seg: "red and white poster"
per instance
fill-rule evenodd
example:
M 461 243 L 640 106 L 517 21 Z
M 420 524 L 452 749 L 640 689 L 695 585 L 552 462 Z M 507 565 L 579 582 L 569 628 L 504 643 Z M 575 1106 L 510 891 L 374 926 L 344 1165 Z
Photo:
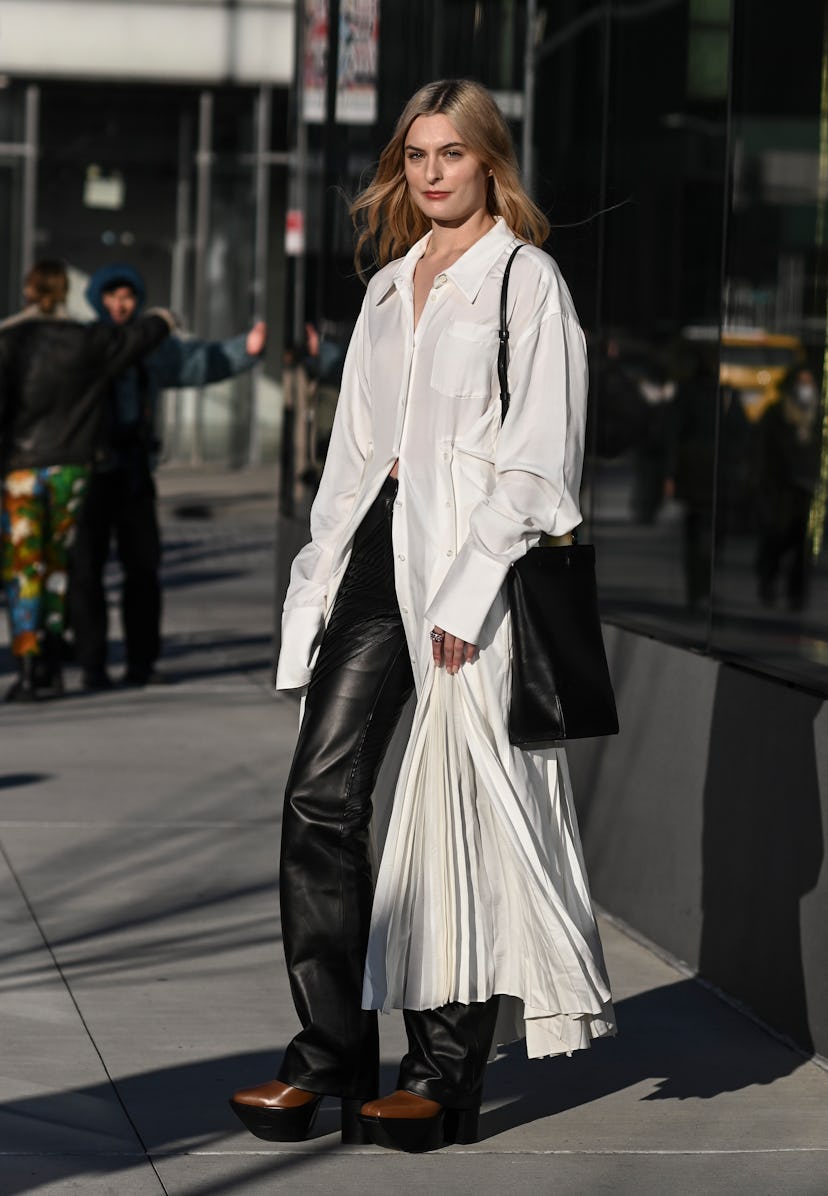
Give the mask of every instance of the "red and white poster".
M 379 0 L 340 0 L 338 71 L 335 117 L 338 123 L 375 124 L 377 113 L 378 38 L 379 30 Z M 305 0 L 306 21 L 303 80 L 304 90 L 303 108 L 305 122 L 320 123 L 325 120 L 329 16 L 329 0 Z
M 305 25 L 303 79 L 303 116 L 306 123 L 321 123 L 325 121 L 328 44 L 328 0 L 305 0 Z

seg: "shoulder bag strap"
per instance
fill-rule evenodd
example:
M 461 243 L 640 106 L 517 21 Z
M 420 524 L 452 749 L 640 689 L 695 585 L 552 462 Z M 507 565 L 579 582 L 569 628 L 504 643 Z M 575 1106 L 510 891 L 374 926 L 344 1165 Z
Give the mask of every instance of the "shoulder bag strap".
M 507 368 L 507 349 L 509 337 L 507 318 L 507 301 L 508 283 L 512 264 L 516 255 L 525 244 L 520 242 L 512 252 L 508 260 L 504 273 L 501 291 L 500 309 L 499 345 L 497 368 L 500 388 L 501 414 L 501 424 L 505 419 L 510 403 Z
M 507 302 L 508 282 L 512 264 L 516 255 L 525 243 L 519 243 L 512 252 L 505 268 L 501 291 L 500 311 L 499 346 L 497 369 L 500 388 L 501 414 L 501 426 L 505 419 L 510 403 L 507 369 L 507 349 L 509 337 L 507 321 Z M 549 537 L 545 532 L 540 543 L 547 545 L 562 543 L 570 543 L 575 546 L 578 542 L 577 535 L 574 531 L 569 534 L 571 541 L 565 536 L 557 538 Z

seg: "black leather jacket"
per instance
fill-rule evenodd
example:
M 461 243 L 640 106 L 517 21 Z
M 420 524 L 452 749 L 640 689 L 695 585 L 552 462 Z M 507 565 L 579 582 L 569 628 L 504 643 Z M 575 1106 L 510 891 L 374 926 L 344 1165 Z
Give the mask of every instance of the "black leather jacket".
M 125 327 L 78 323 L 72 320 L 49 318 L 25 320 L 0 331 L 0 465 L 4 474 L 17 469 L 92 463 L 98 441 L 99 427 L 112 377 L 159 345 L 169 333 L 169 325 L 162 316 L 150 314 Z

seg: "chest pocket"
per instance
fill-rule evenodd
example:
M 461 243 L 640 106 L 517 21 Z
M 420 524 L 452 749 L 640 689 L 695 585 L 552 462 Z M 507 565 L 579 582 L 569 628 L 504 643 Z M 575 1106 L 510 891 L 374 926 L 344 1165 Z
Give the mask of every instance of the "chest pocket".
M 455 322 L 443 331 L 436 342 L 432 366 L 431 387 L 442 394 L 460 397 L 483 397 L 491 394 L 498 343 L 498 328 L 478 324 Z

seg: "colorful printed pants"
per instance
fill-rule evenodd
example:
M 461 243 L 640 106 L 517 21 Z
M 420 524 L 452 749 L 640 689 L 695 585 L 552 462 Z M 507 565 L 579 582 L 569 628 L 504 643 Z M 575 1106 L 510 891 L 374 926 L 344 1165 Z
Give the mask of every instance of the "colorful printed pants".
M 13 654 L 19 656 L 39 654 L 44 632 L 63 633 L 67 586 L 67 559 L 76 521 L 87 488 L 89 467 L 69 465 L 12 471 L 4 477 L 2 487 L 2 573 L 9 610 Z

